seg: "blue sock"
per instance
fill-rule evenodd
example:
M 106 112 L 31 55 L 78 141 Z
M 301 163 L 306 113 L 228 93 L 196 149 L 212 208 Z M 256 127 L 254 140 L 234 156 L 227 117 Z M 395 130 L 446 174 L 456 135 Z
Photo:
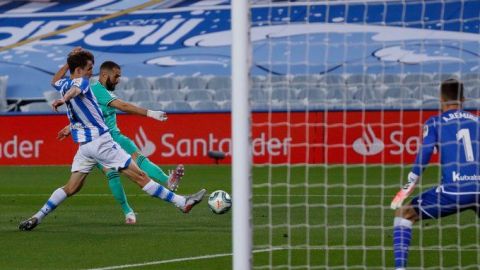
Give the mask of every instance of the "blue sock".
M 406 268 L 408 256 L 409 248 L 412 236 L 412 222 L 406 219 L 399 217 L 395 217 L 394 222 L 394 237 L 393 241 L 394 245 L 393 246 L 394 250 L 395 266 L 396 269 L 402 268 Z

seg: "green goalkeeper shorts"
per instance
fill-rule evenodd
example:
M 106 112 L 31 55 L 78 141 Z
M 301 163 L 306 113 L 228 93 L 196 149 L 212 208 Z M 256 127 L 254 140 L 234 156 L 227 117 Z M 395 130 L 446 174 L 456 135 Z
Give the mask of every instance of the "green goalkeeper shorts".
M 138 148 L 133 141 L 124 135 L 120 133 L 114 132 L 116 133 L 111 133 L 111 135 L 114 141 L 118 143 L 127 153 L 131 155 L 136 152 L 140 152 Z

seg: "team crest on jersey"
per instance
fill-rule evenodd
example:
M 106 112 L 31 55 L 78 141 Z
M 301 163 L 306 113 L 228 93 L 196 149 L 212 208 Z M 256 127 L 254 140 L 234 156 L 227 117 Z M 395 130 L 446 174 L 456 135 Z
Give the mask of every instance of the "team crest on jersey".
M 423 138 L 424 138 L 428 135 L 428 131 L 429 131 L 428 125 L 424 125 L 423 130 Z

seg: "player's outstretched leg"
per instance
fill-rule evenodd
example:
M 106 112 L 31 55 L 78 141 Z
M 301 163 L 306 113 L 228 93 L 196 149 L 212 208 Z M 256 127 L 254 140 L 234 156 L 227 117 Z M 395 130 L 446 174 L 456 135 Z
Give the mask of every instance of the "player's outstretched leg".
M 170 171 L 168 177 L 161 168 L 152 162 L 146 157 L 138 153 L 136 155 L 136 162 L 140 169 L 144 171 L 150 178 L 160 183 L 166 184 L 167 188 L 172 191 L 176 191 L 182 178 L 184 175 L 184 166 L 180 163 L 174 170 Z
M 108 184 L 114 198 L 121 206 L 123 213 L 125 216 L 125 224 L 136 224 L 136 217 L 134 212 L 128 202 L 123 186 L 120 181 L 120 175 L 118 171 L 112 169 L 108 170 L 104 169 L 100 164 L 96 166 L 101 169 L 106 175 L 108 180 Z
M 126 174 L 130 179 L 138 184 L 142 189 L 144 191 L 153 197 L 155 197 L 174 204 L 175 206 L 179 208 L 182 212 L 187 213 L 197 204 L 202 200 L 206 190 L 202 189 L 194 195 L 185 197 L 186 196 L 179 195 L 169 190 L 158 183 L 150 179 L 146 174 L 146 173 L 139 169 L 135 162 L 131 162 L 126 169 L 123 169 L 122 172 Z
M 419 220 L 419 217 L 415 209 L 413 207 L 411 203 L 402 207 L 396 211 L 394 221 L 394 228 L 393 235 L 394 233 L 393 245 L 395 264 L 395 270 L 405 270 L 407 266 L 408 257 L 409 249 L 412 237 L 412 227 L 415 222 Z M 412 202 L 417 200 L 418 197 L 415 197 Z
M 181 164 L 179 164 L 175 169 L 175 170 L 169 172 L 169 175 L 167 183 L 167 188 L 172 191 L 176 191 L 178 188 L 180 182 L 184 175 L 184 166 Z
M 37 225 L 41 223 L 44 218 L 50 213 L 56 209 L 66 198 L 73 195 L 81 189 L 83 182 L 88 174 L 79 172 L 74 172 L 65 186 L 55 190 L 47 201 L 39 211 L 30 218 L 24 221 L 19 224 L 19 229 L 23 231 L 29 231 L 34 229 Z

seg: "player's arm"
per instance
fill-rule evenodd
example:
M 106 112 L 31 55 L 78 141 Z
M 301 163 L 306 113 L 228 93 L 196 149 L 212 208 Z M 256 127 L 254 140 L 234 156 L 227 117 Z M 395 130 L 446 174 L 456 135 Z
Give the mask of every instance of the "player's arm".
M 69 136 L 71 133 L 70 127 L 71 126 L 67 125 L 58 132 L 57 137 L 58 140 L 62 140 Z
M 67 63 L 65 63 L 55 74 L 52 79 L 51 83 L 53 86 L 56 82 L 64 77 L 69 69 L 69 67 Z
M 51 84 L 54 85 L 55 83 L 56 82 L 64 77 L 66 77 L 65 76 L 69 69 L 69 67 L 67 63 L 66 63 L 56 72 L 51 81 Z M 76 47 L 68 54 L 71 55 L 79 52 L 83 49 L 80 47 Z
M 75 97 L 82 93 L 82 91 L 77 85 L 73 85 L 65 94 L 62 99 L 58 99 L 53 102 L 52 105 L 51 105 L 54 111 L 58 112 L 58 107 L 59 107 Z
M 407 183 L 398 191 L 391 203 L 391 208 L 394 209 L 400 208 L 402 205 L 404 200 L 413 192 L 420 177 L 423 172 L 430 161 L 432 155 L 437 144 L 437 133 L 435 129 L 434 121 L 428 121 L 424 126 L 423 136 L 424 138 L 422 144 L 416 157 L 414 165 L 411 171 L 408 175 L 407 179 Z
M 165 112 L 161 111 L 154 111 L 145 109 L 124 101 L 117 98 L 110 102 L 108 105 L 121 111 L 128 113 L 145 116 L 161 121 L 165 121 L 167 120 L 167 116 Z

